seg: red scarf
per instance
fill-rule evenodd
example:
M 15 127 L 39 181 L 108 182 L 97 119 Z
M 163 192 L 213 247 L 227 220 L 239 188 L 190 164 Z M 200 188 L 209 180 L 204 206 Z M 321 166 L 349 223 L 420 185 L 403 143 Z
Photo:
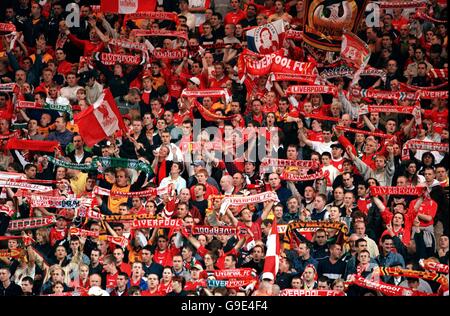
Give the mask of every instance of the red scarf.
M 33 140 L 24 140 L 13 138 L 15 139 L 9 139 L 6 145 L 6 149 L 8 150 L 12 150 L 16 149 L 21 150 L 38 151 L 47 152 L 53 152 L 60 147 L 59 143 L 56 141 Z

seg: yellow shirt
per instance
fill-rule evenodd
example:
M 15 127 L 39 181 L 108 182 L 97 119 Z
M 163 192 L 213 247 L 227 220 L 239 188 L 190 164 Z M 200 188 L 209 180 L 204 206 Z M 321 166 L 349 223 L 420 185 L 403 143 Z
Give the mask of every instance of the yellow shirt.
M 70 179 L 70 184 L 73 192 L 78 196 L 82 194 L 85 190 L 88 175 L 87 173 L 79 172 L 78 175 Z
M 127 197 L 114 197 L 110 196 L 108 200 L 108 206 L 109 210 L 115 214 L 119 213 L 119 205 L 123 203 L 127 203 L 128 199 Z M 111 190 L 112 191 L 118 191 L 126 193 L 130 192 L 129 191 L 131 186 L 130 185 L 123 187 L 119 187 L 115 185 L 114 184 Z

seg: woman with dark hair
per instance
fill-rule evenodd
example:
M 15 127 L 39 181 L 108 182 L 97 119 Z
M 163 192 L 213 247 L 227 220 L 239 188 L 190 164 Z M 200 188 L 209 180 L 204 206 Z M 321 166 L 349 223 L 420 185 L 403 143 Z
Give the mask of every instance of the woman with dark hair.
M 419 175 L 417 171 L 418 171 L 417 164 L 414 160 L 409 160 L 404 164 L 405 168 L 404 171 L 403 176 L 405 176 L 407 180 L 407 186 L 416 186 L 417 184 L 425 182 L 425 178 L 421 175 Z

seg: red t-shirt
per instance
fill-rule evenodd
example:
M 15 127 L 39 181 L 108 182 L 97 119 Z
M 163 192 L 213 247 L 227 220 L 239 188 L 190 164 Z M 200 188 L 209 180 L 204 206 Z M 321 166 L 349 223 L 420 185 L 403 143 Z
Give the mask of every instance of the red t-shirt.
M 123 262 L 117 267 L 119 268 L 121 272 L 125 272 L 130 278 L 131 274 L 131 266 L 127 263 Z
M 112 275 L 108 273 L 106 277 L 106 288 L 108 289 L 112 289 L 116 288 L 117 284 L 118 271 L 116 274 Z
M 155 252 L 153 259 L 156 263 L 160 264 L 164 267 L 165 266 L 172 266 L 172 256 L 169 249 L 168 249 L 163 252 L 161 252 L 157 249 Z
M 224 21 L 224 25 L 229 24 L 236 24 L 241 20 L 246 18 L 246 16 L 245 12 L 239 9 L 237 12 L 230 12 L 227 14 L 226 15 Z
M 420 227 L 426 227 L 430 226 L 434 224 L 433 220 L 436 214 L 438 205 L 435 201 L 430 198 L 426 198 L 422 203 L 418 210 L 418 214 L 420 214 L 427 215 L 432 217 L 432 220 L 428 222 L 424 222 L 424 221 L 419 219 L 420 221 Z M 416 199 L 410 202 L 409 211 L 408 213 L 414 211 L 414 207 L 419 199 Z

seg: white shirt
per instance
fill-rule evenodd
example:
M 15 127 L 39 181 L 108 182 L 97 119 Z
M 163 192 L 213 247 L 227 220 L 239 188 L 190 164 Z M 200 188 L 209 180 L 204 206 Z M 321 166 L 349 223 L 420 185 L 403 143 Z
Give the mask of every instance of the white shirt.
M 170 175 L 161 180 L 160 186 L 158 187 L 162 188 L 165 187 L 170 184 L 176 185 L 175 186 L 176 191 L 177 189 L 177 194 L 180 194 L 180 191 L 185 188 L 186 188 L 186 180 L 183 178 L 179 176 L 178 177 L 177 179 L 173 180 Z
M 336 144 L 336 142 L 331 142 L 331 141 L 327 143 L 315 141 L 311 141 L 312 145 L 312 149 L 316 151 L 320 154 L 324 153 L 322 152 L 327 152 L 331 153 L 331 146 L 332 144 Z

